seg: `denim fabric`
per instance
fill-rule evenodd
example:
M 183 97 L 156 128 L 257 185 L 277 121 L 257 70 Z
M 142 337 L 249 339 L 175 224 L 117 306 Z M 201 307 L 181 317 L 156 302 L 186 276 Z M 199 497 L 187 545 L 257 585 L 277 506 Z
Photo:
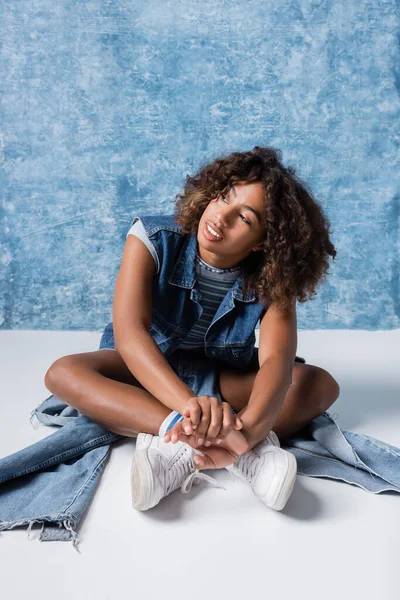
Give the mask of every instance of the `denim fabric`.
M 34 444 L 0 460 L 0 530 L 6 530 L 21 525 L 29 525 L 28 530 L 37 522 L 42 524 L 41 541 L 65 541 L 71 539 L 77 550 L 77 529 L 98 485 L 111 444 L 124 437 L 101 427 L 73 408 L 51 394 L 31 414 L 31 425 L 39 423 L 58 427 L 57 431 Z M 222 302 L 207 332 L 205 340 L 206 358 L 195 357 L 185 350 L 177 350 L 177 346 L 200 316 L 202 309 L 199 294 L 195 286 L 195 269 L 196 235 L 182 236 L 170 217 L 142 217 L 142 221 L 159 255 L 161 272 L 154 278 L 152 323 L 150 332 L 176 374 L 198 395 L 212 395 L 221 398 L 218 386 L 219 369 L 224 362 L 243 370 L 253 368 L 258 362 L 254 328 L 265 310 L 255 299 L 254 294 L 243 295 L 240 289 L 240 277 Z M 368 436 L 340 430 L 327 411 L 293 437 L 282 441 L 282 447 L 296 455 L 299 475 L 341 480 L 376 494 L 387 491 L 400 492 L 400 449 Z M 98 349 L 114 348 L 113 328 L 111 323 L 105 327 Z M 295 361 L 306 362 L 300 356 Z
M 70 408 L 55 397 L 51 396 L 34 411 L 38 420 L 48 424 L 47 409 L 53 425 L 57 425 L 57 417 L 53 411 L 57 405 L 61 412 L 68 408 L 70 421 L 64 425 L 60 415 L 60 429 L 42 440 L 0 460 L 0 530 L 10 529 L 19 525 L 29 525 L 28 534 L 32 525 L 37 522 L 42 524 L 41 541 L 73 539 L 75 548 L 77 543 L 76 528 L 88 506 L 95 491 L 104 468 L 110 444 L 122 437 L 103 428 L 75 410 L 75 416 L 72 416 Z
M 396 447 L 372 437 L 340 429 L 331 416 L 329 412 L 325 411 L 294 436 L 282 441 L 281 447 L 295 455 L 298 467 L 297 474 L 339 480 L 362 488 L 366 491 L 377 494 L 387 491 L 394 491 L 400 493 L 400 448 Z

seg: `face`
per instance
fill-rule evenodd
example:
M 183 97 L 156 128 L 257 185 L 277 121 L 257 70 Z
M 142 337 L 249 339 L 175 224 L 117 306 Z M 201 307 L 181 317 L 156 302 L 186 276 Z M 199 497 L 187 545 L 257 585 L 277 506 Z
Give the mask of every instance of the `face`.
M 207 263 L 218 268 L 231 268 L 237 265 L 252 252 L 260 249 L 259 244 L 263 238 L 265 217 L 264 196 L 264 190 L 261 182 L 253 183 L 236 183 L 218 196 L 210 201 L 202 215 L 199 223 L 197 235 L 198 247 L 198 254 Z M 207 228 L 208 224 L 220 237 L 214 236 Z

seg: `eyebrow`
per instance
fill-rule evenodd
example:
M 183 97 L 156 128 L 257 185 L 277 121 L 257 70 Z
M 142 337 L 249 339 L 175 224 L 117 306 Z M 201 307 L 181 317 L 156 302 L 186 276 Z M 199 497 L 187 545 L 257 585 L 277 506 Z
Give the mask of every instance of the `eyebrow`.
M 252 207 L 248 205 L 244 205 L 244 207 L 253 213 L 254 213 L 257 218 L 259 222 L 260 225 L 261 223 L 261 216 L 259 212 Z M 237 193 L 235 188 L 234 185 L 231 185 L 231 189 L 233 190 L 235 196 L 237 196 Z

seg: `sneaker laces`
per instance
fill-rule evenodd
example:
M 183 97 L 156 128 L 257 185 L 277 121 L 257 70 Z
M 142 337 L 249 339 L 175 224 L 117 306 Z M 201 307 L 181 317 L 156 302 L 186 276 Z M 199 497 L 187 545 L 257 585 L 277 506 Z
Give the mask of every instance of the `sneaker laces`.
M 214 478 L 202 472 L 195 468 L 186 478 L 183 483 L 181 487 L 181 493 L 187 493 L 191 490 L 192 484 L 196 485 L 200 484 L 202 480 L 208 481 L 213 487 L 217 487 L 226 490 L 226 488 L 222 485 Z
M 172 464 L 167 476 L 169 476 L 170 480 L 168 484 L 166 493 L 169 494 L 180 486 L 181 486 L 181 493 L 189 493 L 193 485 L 199 485 L 202 480 L 207 481 L 214 487 L 217 487 L 225 490 L 227 489 L 214 478 L 200 471 L 194 467 L 193 456 L 188 455 L 190 446 L 187 447 L 183 447 L 183 451 L 178 456 L 176 461 Z
M 263 452 L 264 448 L 272 444 L 273 445 L 280 447 L 279 441 L 275 433 L 271 431 L 267 438 L 256 444 L 252 450 L 239 456 L 239 457 L 233 464 L 228 466 L 227 469 L 231 475 L 232 481 L 235 481 L 235 472 L 241 476 L 243 476 L 248 483 L 251 483 L 256 473 L 258 465 L 258 460 Z
M 250 485 L 253 480 L 259 465 L 259 456 L 251 450 L 249 452 L 241 455 L 239 457 L 232 466 L 235 469 L 239 470 L 240 473 Z M 231 474 L 232 479 L 234 482 L 234 474 L 233 469 L 228 469 Z

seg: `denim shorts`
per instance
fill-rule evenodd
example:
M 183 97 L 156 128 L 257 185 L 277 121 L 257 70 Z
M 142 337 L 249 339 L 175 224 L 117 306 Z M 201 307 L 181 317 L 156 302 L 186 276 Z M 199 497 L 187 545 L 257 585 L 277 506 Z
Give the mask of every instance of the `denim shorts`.
M 216 397 L 222 403 L 219 385 L 219 376 L 221 361 L 202 356 L 182 349 L 177 349 L 170 355 L 165 357 L 171 367 L 181 380 L 198 396 L 204 395 Z M 99 346 L 99 350 L 104 349 L 114 349 L 114 339 L 112 330 L 108 325 L 102 335 Z

